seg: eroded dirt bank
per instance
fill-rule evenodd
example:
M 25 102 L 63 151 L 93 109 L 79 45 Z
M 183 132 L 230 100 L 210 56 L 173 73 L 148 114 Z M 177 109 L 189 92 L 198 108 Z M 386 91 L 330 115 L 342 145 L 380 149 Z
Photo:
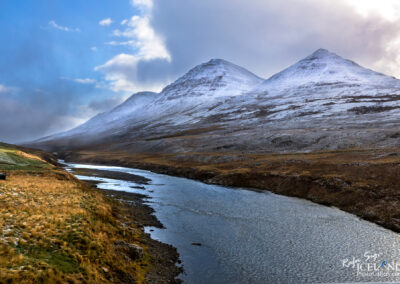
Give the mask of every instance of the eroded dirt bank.
M 121 152 L 67 152 L 60 155 L 64 160 L 82 163 L 114 165 L 150 170 L 159 173 L 195 179 L 208 183 L 230 186 L 255 188 L 274 192 L 280 194 L 308 199 L 314 202 L 330 206 L 334 206 L 400 233 L 400 149 L 353 149 L 349 150 L 293 154 L 258 154 L 213 153 L 157 154 L 140 154 Z

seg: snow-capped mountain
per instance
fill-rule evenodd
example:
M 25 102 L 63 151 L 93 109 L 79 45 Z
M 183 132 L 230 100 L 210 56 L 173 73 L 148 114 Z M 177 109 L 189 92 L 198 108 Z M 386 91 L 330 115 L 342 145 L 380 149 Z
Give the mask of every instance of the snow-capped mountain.
M 290 67 L 274 75 L 267 80 L 265 84 L 270 85 L 274 84 L 277 86 L 288 88 L 295 86 L 302 86 L 310 84 L 335 83 L 343 83 L 350 82 L 353 84 L 373 84 L 377 85 L 388 84 L 398 84 L 398 81 L 394 78 L 386 76 L 385 75 L 362 67 L 353 61 L 345 59 L 325 49 L 318 49 L 318 50 Z
M 375 147 L 397 145 L 400 134 L 397 129 L 400 125 L 400 80 L 370 70 L 326 50 L 319 49 L 302 60 L 266 80 L 262 79 L 243 68 L 221 59 L 215 59 L 197 66 L 158 93 L 147 92 L 135 94 L 125 102 L 111 111 L 99 115 L 73 130 L 39 140 L 36 145 L 55 149 L 76 147 L 81 148 L 107 144 L 109 148 L 136 151 L 214 151 L 227 150 L 255 152 L 286 151 L 302 151 L 351 147 Z
M 231 97 L 239 95 L 257 85 L 261 84 L 264 80 L 245 69 L 222 59 L 213 59 L 208 62 L 198 65 L 183 76 L 163 89 L 160 101 L 164 101 L 179 98 L 188 99 L 188 97 L 192 97 L 196 99 L 207 100 L 223 97 Z
M 205 63 L 198 65 L 183 76 L 164 88 L 161 93 L 146 92 L 142 92 L 134 94 L 123 103 L 108 112 L 102 113 L 94 117 L 87 122 L 69 131 L 52 136 L 40 139 L 41 142 L 54 139 L 58 139 L 75 136 L 88 136 L 88 134 L 95 134 L 97 138 L 110 135 L 110 131 L 114 134 L 121 133 L 129 126 L 134 126 L 140 123 L 148 126 L 155 122 L 164 124 L 168 122 L 174 125 L 196 121 L 208 112 L 210 108 L 224 100 L 244 93 L 265 81 L 252 73 L 241 67 L 221 59 L 213 59 Z

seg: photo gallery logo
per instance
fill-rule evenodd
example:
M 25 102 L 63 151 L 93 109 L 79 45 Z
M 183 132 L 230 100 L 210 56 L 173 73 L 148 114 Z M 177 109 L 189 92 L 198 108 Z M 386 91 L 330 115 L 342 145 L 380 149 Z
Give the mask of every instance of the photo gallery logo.
M 364 277 L 378 277 L 376 276 L 387 277 L 400 276 L 400 260 L 388 260 L 382 257 L 380 253 L 374 253 L 366 251 L 361 258 L 357 258 L 353 256 L 349 258 L 342 259 L 342 264 L 343 268 L 351 269 L 355 270 L 357 276 Z

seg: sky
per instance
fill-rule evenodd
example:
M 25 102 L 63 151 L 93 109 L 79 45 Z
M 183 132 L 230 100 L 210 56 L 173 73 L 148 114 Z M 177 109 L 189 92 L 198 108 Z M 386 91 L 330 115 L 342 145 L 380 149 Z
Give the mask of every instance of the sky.
M 0 0 L 0 141 L 18 144 L 75 127 L 97 114 L 111 109 L 136 92 L 145 90 L 158 91 L 196 65 L 214 58 L 222 58 L 244 67 L 262 77 L 267 78 L 303 58 L 319 48 L 325 48 L 342 56 L 353 60 L 366 67 L 400 78 L 400 1 L 394 0 L 167 0 Z

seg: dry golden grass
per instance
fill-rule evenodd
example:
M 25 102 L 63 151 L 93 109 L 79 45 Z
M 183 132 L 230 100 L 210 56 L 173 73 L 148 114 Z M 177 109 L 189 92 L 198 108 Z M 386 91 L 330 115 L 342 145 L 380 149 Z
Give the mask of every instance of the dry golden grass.
M 114 240 L 123 240 L 129 242 L 137 242 L 140 238 L 141 231 L 136 229 L 125 226 L 113 216 L 112 205 L 104 199 L 103 195 L 85 186 L 63 170 L 51 170 L 42 172 L 31 172 L 18 171 L 10 172 L 7 181 L 0 181 L 0 282 L 23 283 L 102 283 L 118 281 L 119 277 L 124 277 L 129 274 L 134 276 L 139 283 L 143 280 L 146 269 L 146 263 L 148 256 L 136 261 L 130 261 L 115 252 Z

